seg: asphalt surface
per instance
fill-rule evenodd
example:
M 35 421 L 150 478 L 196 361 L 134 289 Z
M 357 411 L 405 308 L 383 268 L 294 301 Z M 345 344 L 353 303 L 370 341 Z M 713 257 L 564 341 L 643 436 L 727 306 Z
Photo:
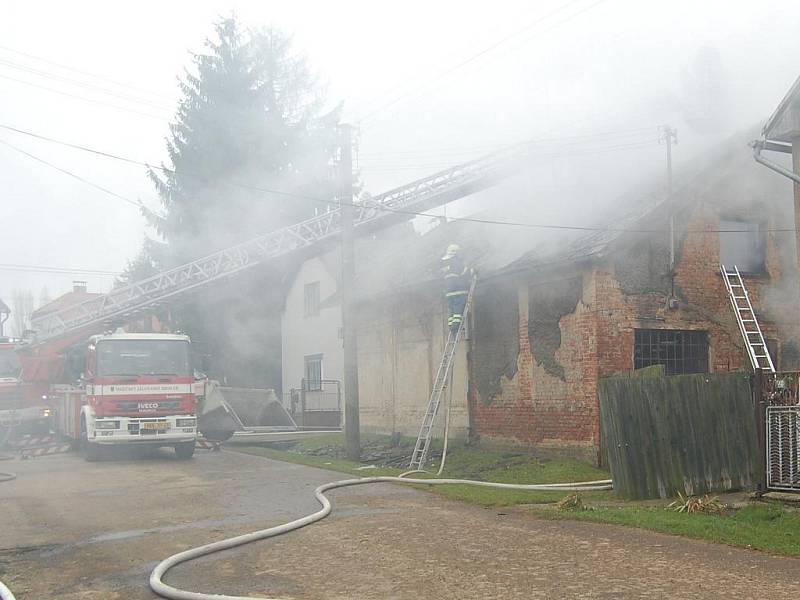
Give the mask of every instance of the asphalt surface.
M 538 520 L 520 512 L 466 506 L 402 486 L 381 484 L 330 492 L 335 513 L 326 520 L 278 539 L 261 542 L 177 567 L 166 580 L 176 586 L 205 592 L 301 599 L 389 598 L 785 598 L 800 595 L 800 561 L 616 526 Z M 336 473 L 231 452 L 199 453 L 192 461 L 178 461 L 167 449 L 149 458 L 86 463 L 74 454 L 0 463 L 1 468 L 18 472 L 18 480 L 0 484 L 0 578 L 14 590 L 19 600 L 110 600 L 155 598 L 146 585 L 149 572 L 160 559 L 190 547 L 287 521 L 319 508 L 311 492 L 318 484 L 340 478 Z

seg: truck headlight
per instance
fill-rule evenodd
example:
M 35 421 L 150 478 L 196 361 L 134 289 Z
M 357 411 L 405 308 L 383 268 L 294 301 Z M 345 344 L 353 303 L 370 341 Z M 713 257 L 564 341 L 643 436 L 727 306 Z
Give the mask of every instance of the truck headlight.
M 196 423 L 196 418 L 177 418 L 176 421 L 176 426 L 179 428 L 184 428 L 195 427 Z
M 101 421 L 95 421 L 95 429 L 117 429 L 121 426 L 119 421 L 103 420 Z

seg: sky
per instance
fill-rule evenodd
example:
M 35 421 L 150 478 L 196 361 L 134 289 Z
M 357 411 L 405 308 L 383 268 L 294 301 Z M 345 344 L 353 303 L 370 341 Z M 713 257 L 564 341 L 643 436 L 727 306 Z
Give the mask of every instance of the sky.
M 515 142 L 539 138 L 543 160 L 525 179 L 524 189 L 507 186 L 448 207 L 449 216 L 483 211 L 501 195 L 513 213 L 553 224 L 588 222 L 597 217 L 595 197 L 612 198 L 663 174 L 665 145 L 658 143 L 660 125 L 669 124 L 678 129 L 678 144 L 673 151 L 678 172 L 727 135 L 753 127 L 768 117 L 800 72 L 800 5 L 791 1 L 762 2 L 601 0 L 501 1 L 312 2 L 307 0 L 260 2 L 213 0 L 126 3 L 90 1 L 57 2 L 0 0 L 0 124 L 156 165 L 165 159 L 165 136 L 179 96 L 177 81 L 220 17 L 234 13 L 248 27 L 275 26 L 293 34 L 295 49 L 303 53 L 326 87 L 330 104 L 344 103 L 344 120 L 358 126 L 357 166 L 366 189 L 374 194 Z M 45 287 L 51 297 L 69 290 L 74 279 L 87 280 L 90 291 L 108 291 L 114 277 L 139 250 L 148 230 L 135 202 L 157 208 L 157 197 L 143 167 L 105 158 L 0 128 L 0 199 L 3 233 L 0 237 L 0 297 L 9 302 L 14 289 L 30 289 L 38 299 Z M 710 53 L 720 61 L 723 92 L 719 104 L 720 121 L 711 133 L 687 121 L 687 91 L 696 59 Z M 586 198 L 586 210 L 565 209 L 558 195 Z

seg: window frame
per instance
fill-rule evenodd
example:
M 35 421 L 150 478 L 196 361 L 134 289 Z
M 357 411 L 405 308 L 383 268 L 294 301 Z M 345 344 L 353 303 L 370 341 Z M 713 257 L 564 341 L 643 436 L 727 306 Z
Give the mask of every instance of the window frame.
M 634 332 L 633 355 L 633 366 L 634 370 L 657 365 L 664 365 L 666 375 L 675 375 L 705 373 L 710 373 L 710 349 L 709 334 L 708 330 L 657 329 L 635 328 Z M 680 347 L 680 357 L 675 349 L 670 357 L 670 347 L 677 348 Z M 698 365 L 696 369 L 686 369 L 694 363 Z
M 731 269 L 736 265 L 739 269 L 740 273 L 744 275 L 761 275 L 766 272 L 767 248 L 767 241 L 764 229 L 765 225 L 762 221 L 750 220 L 745 217 L 733 216 L 721 216 L 719 222 L 720 233 L 718 235 L 720 263 Z M 734 261 L 726 260 L 723 254 L 723 236 L 736 235 L 733 233 L 725 233 L 725 230 L 734 229 L 752 228 L 752 234 L 756 236 L 756 242 L 759 262 L 755 268 L 743 268 Z
M 304 284 L 304 318 L 319 316 L 320 312 L 320 281 L 315 281 Z
M 304 356 L 304 366 L 303 375 L 304 386 L 306 391 L 321 391 L 324 374 L 323 371 L 323 354 L 320 353 Z M 313 379 L 310 377 L 309 366 L 316 363 L 318 366 L 319 379 Z

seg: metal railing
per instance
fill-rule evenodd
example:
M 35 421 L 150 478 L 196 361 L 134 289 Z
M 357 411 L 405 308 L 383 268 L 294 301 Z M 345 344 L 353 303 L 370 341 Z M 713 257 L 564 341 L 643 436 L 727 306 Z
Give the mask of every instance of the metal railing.
M 340 235 L 340 208 L 332 208 L 320 215 L 242 243 L 126 286 L 118 288 L 107 294 L 41 316 L 33 321 L 32 326 L 40 342 L 77 330 L 108 325 L 119 319 L 128 319 L 154 307 L 175 296 L 237 273 L 264 262 L 323 242 Z M 356 205 L 354 218 L 356 231 L 387 226 L 399 220 L 407 220 L 416 212 L 432 208 L 488 187 L 517 170 L 520 163 L 530 154 L 530 144 L 521 144 L 448 169 L 381 194 Z
M 294 420 L 301 426 L 310 427 L 341 428 L 343 420 L 342 399 L 342 388 L 340 380 L 325 380 L 310 382 L 304 379 L 301 383 L 301 388 L 291 389 L 288 394 L 284 394 L 284 404 Z

